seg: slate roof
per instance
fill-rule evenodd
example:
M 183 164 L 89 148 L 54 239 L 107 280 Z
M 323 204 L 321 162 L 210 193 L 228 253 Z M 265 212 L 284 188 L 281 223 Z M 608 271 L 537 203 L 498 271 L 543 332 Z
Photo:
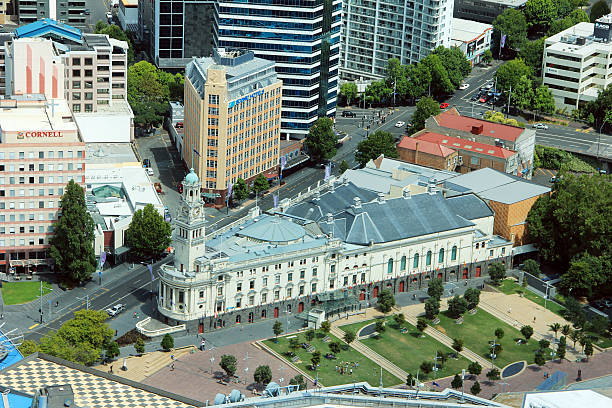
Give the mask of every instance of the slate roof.
M 472 220 L 495 215 L 494 213 L 488 205 L 474 194 L 466 194 L 453 197 L 447 197 L 446 200 L 447 205 L 458 215 L 466 219 Z
M 322 230 L 327 233 L 333 232 L 335 237 L 341 238 L 347 243 L 367 245 L 372 241 L 376 243 L 387 242 L 445 231 L 473 226 L 473 223 L 458 215 L 441 194 L 420 194 L 407 198 L 403 197 L 361 204 L 361 207 L 351 207 L 335 215 L 331 223 L 327 220 L 318 223 Z
M 244 229 L 239 231 L 237 235 L 261 241 L 265 241 L 274 243 L 279 242 L 285 242 L 294 241 L 304 237 L 306 233 L 305 229 L 301 226 L 291 221 L 277 216 L 271 217 L 263 217 L 256 222 L 251 224 Z

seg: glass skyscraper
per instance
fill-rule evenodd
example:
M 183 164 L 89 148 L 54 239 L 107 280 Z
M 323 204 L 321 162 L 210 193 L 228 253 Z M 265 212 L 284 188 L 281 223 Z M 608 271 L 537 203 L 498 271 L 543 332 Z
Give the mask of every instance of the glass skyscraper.
M 276 69 L 279 78 L 283 80 L 282 119 L 281 132 L 288 138 L 304 138 L 309 128 L 319 116 L 335 116 L 338 87 L 338 76 L 342 4 L 341 0 L 221 0 L 217 4 L 216 36 L 215 43 L 218 48 L 238 48 L 252 50 L 258 57 L 276 62 Z

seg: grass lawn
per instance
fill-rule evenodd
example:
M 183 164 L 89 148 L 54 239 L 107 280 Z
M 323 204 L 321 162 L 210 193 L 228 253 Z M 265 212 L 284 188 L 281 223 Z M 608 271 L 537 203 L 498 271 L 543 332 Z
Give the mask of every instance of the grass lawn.
M 403 335 L 391 316 L 387 320 L 386 329 L 379 338 L 369 338 L 360 341 L 365 345 L 395 364 L 403 370 L 416 376 L 418 368 L 424 360 L 433 362 L 437 351 L 447 354 L 454 351 L 428 336 L 422 338 L 416 337 L 420 334 L 416 328 L 408 323 L 401 325 L 409 330 Z M 448 359 L 436 374 L 437 378 L 458 374 L 462 369 L 467 368 L 469 361 L 464 357 L 459 355 L 457 359 Z M 374 322 L 375 320 L 345 326 L 340 329 L 349 329 L 357 332 L 359 328 Z M 427 377 L 420 371 L 419 378 L 434 378 L 434 374 L 430 373 Z
M 500 291 L 508 295 L 522 292 L 524 293 L 524 297 L 541 306 L 544 307 L 545 303 L 545 299 L 531 291 L 522 287 L 515 281 L 511 279 L 505 279 L 499 287 L 497 287 Z M 547 309 L 560 316 L 563 317 L 562 311 L 564 310 L 564 307 L 553 301 L 549 300 L 546 304 L 546 309 Z
M 516 339 L 520 338 L 524 339 L 518 330 L 496 318 L 478 307 L 476 314 L 472 315 L 465 313 L 463 324 L 456 324 L 454 319 L 447 316 L 445 311 L 439 314 L 440 323 L 434 327 L 452 338 L 464 339 L 464 347 L 490 360 L 490 347 L 489 342 L 495 339 L 497 343 L 502 345 L 503 349 L 497 356 L 494 363 L 501 368 L 513 362 L 525 360 L 530 364 L 534 362 L 535 355 L 535 351 L 539 349 L 539 345 L 536 340 L 531 339 L 525 344 L 520 345 L 516 344 Z M 504 330 L 504 337 L 499 341 L 493 334 L 498 327 Z M 549 350 L 545 350 L 545 355 L 546 359 L 550 359 Z
M 2 287 L 2 293 L 4 304 L 9 305 L 28 303 L 36 299 L 40 296 L 40 282 L 30 281 L 26 281 L 24 282 L 3 282 Z M 43 294 L 51 293 L 52 289 L 50 284 L 43 282 Z
M 308 341 L 316 350 L 322 352 L 318 376 L 319 380 L 323 385 L 329 386 L 363 381 L 367 381 L 370 385 L 377 386 L 380 384 L 380 367 L 357 351 L 347 346 L 337 355 L 337 359 L 331 360 L 324 357 L 330 350 L 328 344 L 322 341 L 324 335 L 318 332 L 313 341 Z M 312 377 L 316 377 L 315 372 L 309 369 L 312 354 L 301 347 L 295 351 L 296 355 L 300 357 L 301 362 L 293 363 Z M 288 346 L 289 342 L 288 337 L 280 337 L 277 344 L 273 339 L 264 340 L 265 344 L 287 359 Z M 359 364 L 359 367 L 353 367 L 353 375 L 347 374 L 342 375 L 335 371 L 335 367 L 341 362 L 354 362 Z M 399 379 L 383 369 L 383 386 L 387 387 L 404 383 L 406 379 Z M 306 342 L 305 336 L 301 333 L 299 336 L 300 343 Z M 339 341 L 334 335 L 329 334 L 331 341 Z

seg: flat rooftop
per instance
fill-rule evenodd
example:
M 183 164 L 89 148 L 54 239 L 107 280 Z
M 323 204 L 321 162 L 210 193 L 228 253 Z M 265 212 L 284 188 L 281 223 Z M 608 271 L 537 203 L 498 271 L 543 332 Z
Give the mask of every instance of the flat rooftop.
M 131 143 L 86 143 L 85 152 L 86 150 L 85 160 L 86 166 L 93 164 L 104 164 L 127 163 L 133 163 L 140 165 L 139 161 L 136 156 L 132 147 Z
M 582 22 L 550 37 L 545 40 L 545 52 L 551 52 L 570 53 L 574 55 L 587 56 L 592 54 L 599 50 L 612 50 L 612 42 L 607 43 L 599 41 L 594 41 L 593 37 L 594 27 L 594 23 Z M 576 38 L 585 38 L 585 44 L 575 44 Z
M 0 110 L 0 128 L 4 131 L 54 130 L 62 131 L 71 130 L 77 130 L 77 126 L 73 119 L 72 114 L 65 100 L 56 99 L 46 105 L 44 100 L 32 100 L 31 105 L 25 103 L 15 104 L 14 107 L 9 107 L 10 100 L 5 99 L 1 106 L 5 109 Z M 54 104 L 53 108 L 50 103 Z
M 469 20 L 457 18 L 453 18 L 451 28 L 451 39 L 455 41 L 466 42 L 470 42 L 477 39 L 479 37 L 485 32 L 493 29 L 492 25 Z

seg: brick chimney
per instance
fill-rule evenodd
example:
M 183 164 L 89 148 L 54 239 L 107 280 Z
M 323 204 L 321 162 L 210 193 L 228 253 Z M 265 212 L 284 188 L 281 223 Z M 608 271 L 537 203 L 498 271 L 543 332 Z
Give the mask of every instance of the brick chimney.
M 483 125 L 481 124 L 479 125 L 472 125 L 471 133 L 476 135 L 478 134 L 482 134 L 483 132 Z
M 419 146 L 419 141 L 416 141 L 415 147 L 414 164 L 419 164 L 418 160 Z

